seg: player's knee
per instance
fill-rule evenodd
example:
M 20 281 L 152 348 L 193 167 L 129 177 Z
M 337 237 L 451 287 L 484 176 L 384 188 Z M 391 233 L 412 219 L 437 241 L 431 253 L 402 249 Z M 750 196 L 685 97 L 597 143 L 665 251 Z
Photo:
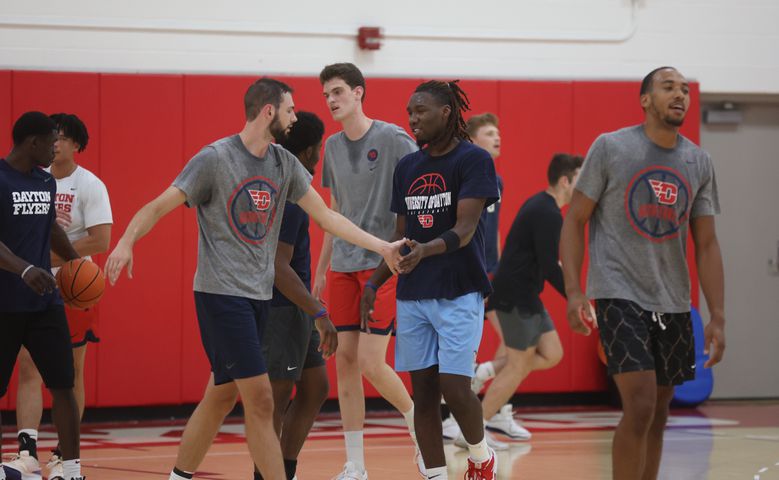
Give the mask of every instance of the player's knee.
M 636 431 L 634 433 L 642 434 L 646 432 L 654 421 L 656 410 L 656 402 L 653 396 L 632 395 L 628 398 L 623 398 L 623 406 L 624 418 L 629 426 Z
M 256 418 L 272 418 L 274 410 L 274 400 L 270 389 L 262 389 L 245 396 L 242 395 L 243 408 L 245 415 L 249 416 L 250 415 Z
M 25 385 L 40 388 L 42 381 L 42 379 L 35 365 L 28 355 L 27 360 L 19 360 L 19 382 L 20 386 Z
M 367 356 L 363 356 L 360 360 L 360 369 L 363 375 L 367 378 L 372 381 L 379 378 L 385 365 L 383 361 Z

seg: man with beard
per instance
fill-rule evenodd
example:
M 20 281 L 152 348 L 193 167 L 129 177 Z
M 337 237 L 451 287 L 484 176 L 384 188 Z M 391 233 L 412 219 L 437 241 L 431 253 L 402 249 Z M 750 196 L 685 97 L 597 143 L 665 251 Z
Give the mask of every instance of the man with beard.
M 429 81 L 418 86 L 408 102 L 409 125 L 422 150 L 405 156 L 395 169 L 391 208 L 397 215 L 395 238 L 407 237 L 408 252 L 398 264 L 396 370 L 410 372 L 414 391 L 415 427 L 428 479 L 445 480 L 447 475 L 439 410 L 442 395 L 459 425 L 469 450 L 467 480 L 495 480 L 497 469 L 495 452 L 487 444 L 479 399 L 470 387 L 473 365 L 480 342 L 484 320 L 484 298 L 492 291 L 485 267 L 484 230 L 480 220 L 482 211 L 499 199 L 498 185 L 492 157 L 486 151 L 470 142 L 462 114 L 468 107 L 468 98 L 456 82 Z M 389 277 L 389 270 L 382 264 L 369 280 L 378 286 Z M 368 317 L 373 298 L 369 291 L 361 313 Z
M 132 273 L 133 245 L 165 215 L 182 204 L 197 208 L 199 232 L 198 264 L 194 282 L 195 302 L 202 341 L 211 365 L 212 374 L 204 396 L 188 422 L 183 435 L 176 464 L 170 476 L 172 480 L 190 479 L 201 462 L 225 417 L 232 409 L 240 392 L 245 414 L 246 437 L 253 462 L 267 480 L 284 480 L 285 476 L 279 442 L 273 427 L 273 398 L 262 350 L 262 339 L 269 308 L 274 278 L 274 260 L 284 204 L 288 200 L 301 206 L 323 229 L 382 255 L 394 269 L 401 243 L 391 244 L 362 231 L 336 212 L 329 210 L 310 184 L 311 176 L 292 154 L 271 142 L 284 140 L 289 129 L 296 119 L 291 87 L 270 78 L 262 78 L 250 86 L 244 97 L 246 124 L 241 132 L 207 146 L 192 158 L 170 187 L 136 213 L 108 260 L 106 270 L 112 284 L 116 282 L 123 268 L 127 265 L 129 277 Z
M 725 346 L 724 327 L 724 285 L 721 252 L 715 232 L 714 215 L 720 211 L 713 165 L 708 154 L 678 133 L 691 102 L 687 79 L 673 67 L 661 67 L 650 72 L 641 83 L 640 101 L 645 114 L 644 124 L 601 135 L 593 144 L 585 160 L 562 230 L 561 254 L 568 305 L 567 317 L 573 331 L 587 336 L 596 315 L 601 339 L 608 361 L 608 371 L 619 389 L 624 414 L 615 432 L 612 448 L 613 479 L 656 479 L 663 445 L 663 434 L 675 386 L 695 377 L 695 354 L 690 312 L 690 282 L 686 253 L 687 232 L 692 233 L 697 268 L 711 318 L 705 329 L 705 351 L 711 355 L 704 367 L 709 368 L 721 360 Z M 589 259 L 587 296 L 581 291 L 580 280 L 584 248 L 584 226 L 589 222 Z M 596 309 L 593 315 L 588 298 L 594 298 Z

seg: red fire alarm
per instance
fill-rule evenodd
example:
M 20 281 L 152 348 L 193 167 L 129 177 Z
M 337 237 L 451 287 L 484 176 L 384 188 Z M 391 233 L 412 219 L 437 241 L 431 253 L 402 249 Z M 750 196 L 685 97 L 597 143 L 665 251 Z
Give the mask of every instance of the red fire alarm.
M 360 27 L 358 30 L 358 44 L 361 50 L 376 50 L 380 49 L 382 37 L 381 29 L 378 27 Z

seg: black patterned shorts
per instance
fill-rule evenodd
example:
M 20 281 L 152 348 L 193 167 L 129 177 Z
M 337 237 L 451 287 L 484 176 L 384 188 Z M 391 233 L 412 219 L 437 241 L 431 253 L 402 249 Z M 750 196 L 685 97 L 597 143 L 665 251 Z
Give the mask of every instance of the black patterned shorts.
M 656 372 L 657 384 L 667 386 L 680 384 L 695 377 L 695 359 L 694 340 L 690 312 L 680 313 L 658 313 L 644 310 L 637 304 L 631 301 L 619 299 L 600 299 L 595 301 L 597 318 L 601 339 L 608 362 L 608 374 L 612 375 L 630 372 L 652 370 Z

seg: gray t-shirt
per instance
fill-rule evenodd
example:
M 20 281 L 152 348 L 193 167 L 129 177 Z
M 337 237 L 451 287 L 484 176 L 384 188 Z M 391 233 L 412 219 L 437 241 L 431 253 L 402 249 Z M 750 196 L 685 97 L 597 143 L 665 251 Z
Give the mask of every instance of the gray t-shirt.
M 719 205 L 716 181 L 711 159 L 705 151 L 680 135 L 674 149 L 659 147 L 646 136 L 642 125 L 601 135 L 591 146 L 575 188 L 598 204 L 590 221 L 587 293 L 590 298 L 618 298 L 633 301 L 646 310 L 664 313 L 679 313 L 690 311 L 690 283 L 686 253 L 686 247 L 690 218 L 719 214 Z
M 271 144 L 263 158 L 256 157 L 247 150 L 237 134 L 217 141 L 205 147 L 190 160 L 172 184 L 186 194 L 188 206 L 197 208 L 199 234 L 197 271 L 194 280 L 194 291 L 237 296 L 266 301 L 271 298 L 274 279 L 274 260 L 285 201 L 296 202 L 307 192 L 312 177 L 294 156 L 280 146 Z
M 372 125 L 362 138 L 353 142 L 341 131 L 329 137 L 326 142 L 323 172 L 323 186 L 329 188 L 337 201 L 340 213 L 362 229 L 383 240 L 390 240 L 395 230 L 396 215 L 390 211 L 393 173 L 398 161 L 406 155 L 418 150 L 417 145 L 405 131 L 396 125 L 373 119 Z M 382 260 L 380 255 L 347 242 L 339 238 L 334 238 L 330 269 L 337 272 L 352 272 L 376 268 Z

